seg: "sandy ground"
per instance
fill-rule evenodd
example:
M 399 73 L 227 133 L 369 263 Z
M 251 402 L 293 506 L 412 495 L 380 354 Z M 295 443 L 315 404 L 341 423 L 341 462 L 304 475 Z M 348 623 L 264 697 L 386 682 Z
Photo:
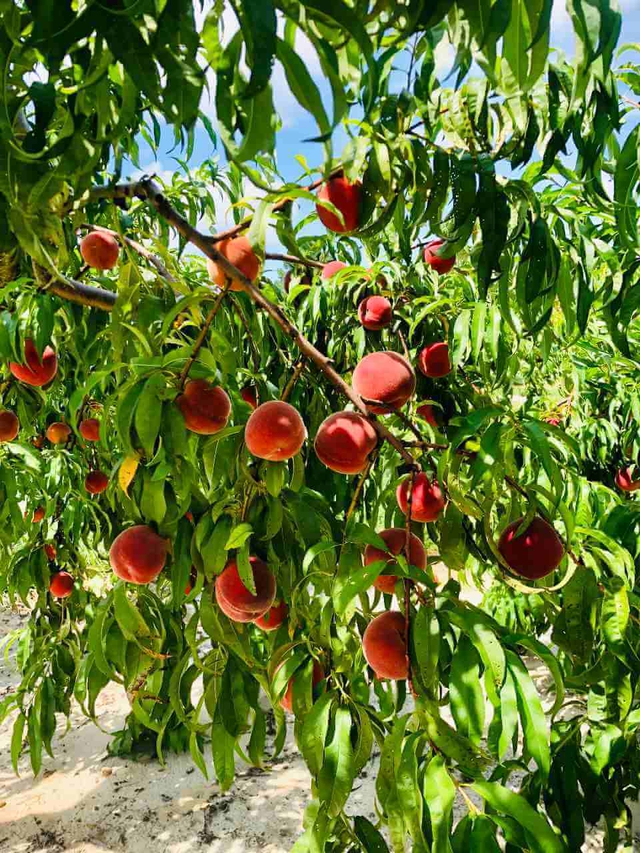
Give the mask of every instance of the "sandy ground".
M 121 728 L 128 709 L 127 697 L 118 685 L 111 685 L 101 693 L 97 706 L 101 729 L 75 711 L 71 729 L 65 733 L 61 718 L 54 744 L 54 760 L 45 755 L 41 775 L 34 781 L 26 756 L 20 763 L 20 777 L 15 776 L 11 767 L 9 747 L 13 716 L 0 727 L 0 850 L 4 853 L 173 853 L 241 853 L 258 850 L 268 853 L 288 853 L 302 829 L 302 814 L 309 795 L 310 779 L 290 733 L 284 751 L 268 773 L 239 764 L 237 780 L 231 791 L 223 795 L 216 784 L 206 780 L 193 765 L 189 755 L 167 755 L 166 769 L 153 761 L 108 756 L 109 733 Z M 349 812 L 373 817 L 376 759 L 365 770 L 349 802 Z M 0 636 L 20 625 L 26 616 L 0 609 Z M 17 680 L 16 673 L 0 659 L 0 700 Z M 602 851 L 602 834 L 596 829 L 583 849 L 586 853 Z M 467 812 L 461 804 L 459 815 Z

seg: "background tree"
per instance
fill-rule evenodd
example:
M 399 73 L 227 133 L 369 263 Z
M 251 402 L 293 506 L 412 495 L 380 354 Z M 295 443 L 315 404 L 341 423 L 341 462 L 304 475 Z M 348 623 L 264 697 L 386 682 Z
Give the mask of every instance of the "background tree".
M 208 749 L 221 788 L 232 786 L 236 754 L 259 767 L 267 760 L 267 699 L 277 722 L 271 757 L 284 745 L 285 709 L 294 712 L 297 739 L 314 781 L 298 851 L 386 850 L 404 850 L 492 850 L 579 851 L 587 822 L 605 819 L 608 851 L 632 840 L 626 803 L 638 793 L 638 595 L 636 590 L 638 418 L 638 74 L 634 48 L 615 59 L 622 15 L 611 0 L 567 0 L 578 46 L 572 63 L 548 51 L 553 2 L 380 2 L 243 0 L 202 4 L 178 0 L 0 0 L 3 108 L 0 112 L 1 353 L 2 357 L 0 589 L 31 607 L 29 625 L 14 636 L 22 684 L 0 704 L 0 718 L 14 712 L 13 759 L 27 749 L 35 772 L 73 698 L 94 718 L 96 697 L 110 680 L 125 685 L 132 712 L 112 748 L 188 749 L 204 774 Z M 291 95 L 317 122 L 313 166 L 302 157 L 297 181 L 282 179 L 272 79 L 282 71 Z M 382 752 L 377 785 L 379 827 L 345 810 L 353 784 L 376 744 Z M 165 184 L 152 175 L 127 180 L 143 143 L 157 150 L 170 129 L 181 169 Z M 490 586 L 482 609 L 460 601 L 457 580 L 437 586 L 431 568 L 439 561 Z M 529 653 L 543 660 L 555 683 L 555 702 L 547 714 L 524 662 Z M 225 156 L 190 166 L 197 127 L 203 127 Z M 232 205 L 235 226 L 213 237 L 205 232 L 221 194 Z M 299 52 L 310 49 L 325 78 L 319 87 Z M 454 798 L 466 801 L 469 815 L 452 827 Z M 439 80 L 440 56 L 452 53 L 452 74 Z M 274 229 L 283 252 L 265 250 Z

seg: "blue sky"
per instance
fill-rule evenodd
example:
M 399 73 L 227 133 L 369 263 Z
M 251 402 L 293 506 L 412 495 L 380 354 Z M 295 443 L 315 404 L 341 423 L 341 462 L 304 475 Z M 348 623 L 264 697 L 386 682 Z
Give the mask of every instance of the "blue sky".
M 300 107 L 287 86 L 282 68 L 277 63 L 272 80 L 275 105 L 283 121 L 282 129 L 278 132 L 276 148 L 279 168 L 285 180 L 298 180 L 302 169 L 294 157 L 301 154 L 312 167 L 321 162 L 323 157 L 322 146 L 304 141 L 318 134 L 317 127 L 312 117 Z M 167 178 L 178 166 L 172 155 L 172 134 L 167 130 L 164 134 L 159 154 L 156 158 L 150 148 L 140 139 L 140 164 L 142 172 L 152 172 Z M 553 13 L 551 45 L 569 56 L 574 55 L 574 35 L 570 20 L 562 0 L 555 0 Z M 623 27 L 619 44 L 640 43 L 640 0 L 619 0 L 623 16 Z M 319 86 L 330 115 L 331 103 L 315 52 L 306 40 L 298 38 L 296 45 L 299 54 Z M 196 165 L 209 158 L 217 156 L 224 161 L 222 146 L 214 148 L 204 128 L 200 127 L 196 130 L 195 148 L 191 162 Z M 221 230 L 234 222 L 228 209 L 228 200 L 221 196 L 215 223 L 201 223 L 213 231 Z M 232 11 L 226 10 L 223 17 L 226 41 L 238 27 Z M 334 134 L 334 154 L 338 156 L 348 137 L 340 127 Z M 444 51 L 438 70 L 441 79 L 445 77 L 453 54 Z M 208 101 L 203 107 L 215 126 L 215 112 Z M 268 249 L 275 252 L 279 248 L 273 234 L 268 236 Z M 630 53 L 618 60 L 618 64 L 637 57 Z M 199 23 L 204 19 L 206 12 L 198 14 Z M 248 195 L 260 195 L 248 187 Z

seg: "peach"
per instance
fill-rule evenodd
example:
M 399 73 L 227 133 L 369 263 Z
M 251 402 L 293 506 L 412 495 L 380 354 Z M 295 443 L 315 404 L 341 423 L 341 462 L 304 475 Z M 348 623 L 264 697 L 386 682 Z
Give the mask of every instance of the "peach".
M 293 713 L 293 687 L 297 672 L 294 674 L 288 683 L 286 691 L 280 702 L 282 708 L 290 713 Z M 322 668 L 318 662 L 314 660 L 313 664 L 312 679 L 312 687 L 314 688 L 325 678 L 325 674 Z
M 404 357 L 393 351 L 372 352 L 360 361 L 353 372 L 352 383 L 354 390 L 367 401 L 376 401 L 372 404 L 367 404 L 370 411 L 379 414 L 387 414 L 393 409 L 398 409 L 405 405 L 415 391 L 416 379 L 415 374 L 410 364 Z M 375 404 L 375 402 L 386 404 L 385 406 Z
M 117 576 L 126 581 L 137 584 L 147 584 L 157 578 L 165 564 L 168 547 L 167 542 L 150 527 L 145 525 L 136 525 L 125 530 L 118 535 L 112 544 L 109 556 L 112 569 Z
M 557 427 L 560 427 L 561 423 L 561 419 L 560 418 L 551 416 L 544 419 L 547 424 Z
M 364 554 L 364 565 L 383 560 L 386 561 L 386 570 L 391 569 L 398 562 L 392 558 L 400 554 L 405 554 L 406 532 L 405 528 L 389 528 L 378 533 L 388 547 L 386 552 L 372 545 L 367 545 Z M 422 543 L 416 535 L 411 532 L 409 549 L 410 559 L 410 564 L 420 569 L 425 570 L 427 563 L 426 552 Z M 397 577 L 390 574 L 388 575 L 380 575 L 374 582 L 373 586 L 383 592 L 393 594 Z
M 440 257 L 439 252 L 446 243 L 444 239 L 436 239 L 425 245 L 423 256 L 426 264 L 439 274 L 445 274 L 451 271 L 455 265 L 456 261 L 455 255 L 447 259 Z
M 360 181 L 351 183 L 343 176 L 336 176 L 325 183 L 318 194 L 319 201 L 329 201 L 342 215 L 343 221 L 334 213 L 320 204 L 316 203 L 316 211 L 319 218 L 326 228 L 337 233 L 343 233 L 352 231 L 359 227 L 360 219 L 360 211 L 362 199 L 362 185 Z
M 74 586 L 74 580 L 71 574 L 65 571 L 60 571 L 53 575 L 50 582 L 49 591 L 55 598 L 67 598 L 72 594 Z
M 640 489 L 640 481 L 633 479 L 631 467 L 619 469 L 615 476 L 615 484 L 621 491 L 628 492 L 632 492 Z
M 88 418 L 81 421 L 79 425 L 79 431 L 81 436 L 88 441 L 95 442 L 99 440 L 100 434 L 100 421 L 94 418 Z
M 238 622 L 250 622 L 264 615 L 271 607 L 275 598 L 276 590 L 276 583 L 275 578 L 265 562 L 253 555 L 249 559 L 255 585 L 256 592 L 255 596 L 246 588 L 240 576 L 235 558 L 230 560 L 216 580 L 215 587 L 216 600 L 221 610 L 231 619 Z
M 421 372 L 428 378 L 440 378 L 450 373 L 451 369 L 448 344 L 444 342 L 436 342 L 423 348 L 419 354 L 418 359 L 418 366 Z
M 194 522 L 194 517 L 191 511 L 189 509 L 183 516 L 193 524 Z
M 38 449 L 42 449 L 43 445 L 44 447 L 45 437 L 42 435 L 36 435 L 32 440 L 32 444 Z
M 292 271 L 287 271 L 284 277 L 283 284 L 286 293 L 290 292 L 293 275 Z M 296 283 L 307 285 L 311 285 L 312 281 L 311 277 L 309 273 L 305 273 Z
M 416 413 L 425 420 L 436 430 L 439 426 L 438 421 L 433 406 L 429 404 L 423 404 L 417 407 Z
M 196 379 L 188 382 L 185 387 L 184 393 L 177 397 L 176 403 L 183 415 L 187 429 L 201 435 L 211 435 L 217 433 L 225 427 L 231 412 L 231 402 L 226 392 L 219 386 L 213 386 L 204 379 Z
M 288 607 L 285 601 L 281 601 L 276 603 L 267 611 L 261 616 L 254 620 L 255 625 L 268 632 L 275 630 L 284 622 L 288 614 Z
M 57 551 L 55 545 L 51 543 L 45 543 L 43 547 L 48 560 L 52 561 L 56 559 Z
M 406 679 L 408 674 L 408 664 L 406 656 L 405 639 L 405 617 L 398 611 L 388 611 L 377 616 L 368 624 L 363 636 L 363 649 L 366 660 L 378 678 L 398 680 Z
M 233 238 L 229 238 L 215 243 L 215 249 L 253 283 L 257 280 L 260 270 L 260 262 L 247 237 L 243 235 Z M 207 269 L 210 280 L 220 288 L 224 288 L 227 276 L 221 266 L 211 259 L 207 259 Z M 244 291 L 245 287 L 241 280 L 232 278 L 230 290 L 235 291 Z
M 321 278 L 324 280 L 328 280 L 332 278 L 336 273 L 343 269 L 348 265 L 340 261 L 335 260 L 329 262 L 323 266 L 321 274 Z
M 294 407 L 284 401 L 269 401 L 259 406 L 251 415 L 246 425 L 245 432 L 245 442 L 250 453 L 255 456 L 272 461 L 281 461 L 289 459 L 298 454 L 307 436 L 306 428 L 300 415 Z
M 513 572 L 527 579 L 536 580 L 544 577 L 556 570 L 564 555 L 564 548 L 561 540 L 554 528 L 544 519 L 539 516 L 534 516 L 526 530 L 519 531 L 523 517 L 518 519 L 507 526 L 500 536 L 498 547 L 503 558 Z
M 248 385 L 241 389 L 240 394 L 241 398 L 252 408 L 250 409 L 256 409 L 258 404 L 257 397 L 257 389 L 255 385 Z
M 419 472 L 414 479 L 411 506 L 411 519 L 423 523 L 436 521 L 445 506 L 444 496 L 437 480 L 430 481 L 427 475 L 423 472 Z M 408 494 L 411 481 L 410 475 L 402 481 L 396 491 L 397 502 L 402 512 L 407 516 L 408 510 Z
M 342 411 L 331 415 L 323 421 L 318 430 L 314 444 L 315 451 L 321 462 L 333 471 L 344 474 L 354 474 L 362 472 L 367 464 L 369 455 L 377 445 L 377 434 L 371 423 L 361 414 L 348 411 Z
M 25 364 L 9 362 L 9 370 L 15 378 L 28 385 L 35 387 L 41 387 L 47 385 L 56 375 L 58 366 L 56 353 L 49 345 L 45 348 L 40 361 L 33 339 L 29 338 L 25 342 Z
M 0 413 L 0 442 L 11 442 L 17 437 L 20 427 L 19 421 L 16 415 L 10 411 L 6 410 L 1 412 Z
M 389 326 L 392 320 L 392 307 L 390 302 L 387 298 L 380 296 L 371 296 L 362 300 L 358 308 L 358 314 L 361 325 L 366 329 L 370 331 L 378 331 Z
M 46 438 L 53 444 L 65 444 L 68 440 L 71 434 L 71 428 L 66 424 L 62 422 L 54 422 L 46 429 Z
M 84 484 L 86 491 L 93 495 L 99 494 L 103 492 L 107 489 L 109 483 L 109 479 L 107 475 L 97 469 L 96 471 L 92 471 L 86 476 Z
M 80 252 L 86 264 L 91 267 L 100 270 L 108 270 L 113 268 L 117 264 L 119 253 L 119 246 L 117 240 L 110 234 L 98 231 L 93 231 L 83 238 L 80 244 Z
M 32 523 L 41 523 L 45 516 L 45 511 L 43 507 L 39 506 L 34 511 L 31 519 Z

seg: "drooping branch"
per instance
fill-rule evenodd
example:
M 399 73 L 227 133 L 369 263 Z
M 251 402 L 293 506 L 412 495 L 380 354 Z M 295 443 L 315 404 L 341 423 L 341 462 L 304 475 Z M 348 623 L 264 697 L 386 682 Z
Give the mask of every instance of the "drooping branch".
M 226 275 L 240 282 L 254 303 L 264 310 L 293 342 L 304 356 L 315 365 L 338 390 L 371 422 L 379 437 L 393 446 L 411 470 L 420 470 L 420 465 L 403 445 L 401 441 L 371 414 L 363 400 L 333 367 L 329 358 L 304 337 L 278 306 L 270 301 L 251 280 L 235 267 L 217 250 L 211 237 L 202 234 L 187 221 L 170 203 L 159 185 L 151 179 L 145 178 L 136 183 L 98 189 L 102 193 L 108 189 L 111 198 L 137 197 L 148 201 L 160 216 L 177 230 L 183 238 L 197 247 L 220 267 Z
M 195 342 L 191 353 L 180 375 L 180 387 L 184 388 L 190 371 L 197 358 L 198 354 L 204 343 L 209 329 L 217 313 L 220 308 L 232 282 L 228 277 L 225 286 L 220 292 L 207 316 Z

